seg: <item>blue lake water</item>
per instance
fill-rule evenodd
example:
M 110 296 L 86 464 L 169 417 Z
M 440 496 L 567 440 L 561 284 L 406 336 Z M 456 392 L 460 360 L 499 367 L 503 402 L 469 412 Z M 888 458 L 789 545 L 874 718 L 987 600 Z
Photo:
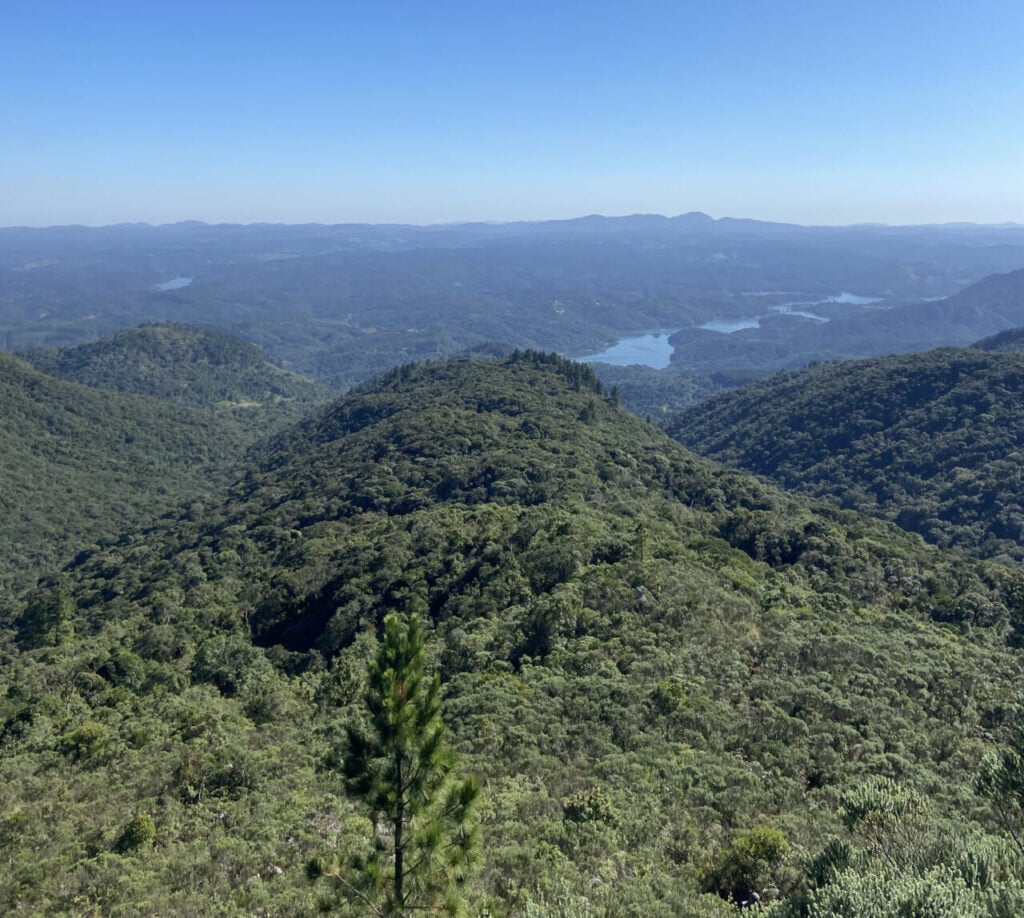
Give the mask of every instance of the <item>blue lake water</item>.
M 745 329 L 752 328 L 756 328 L 760 326 L 760 318 L 755 317 L 751 318 L 727 319 L 708 321 L 699 327 L 706 330 L 728 334 Z
M 181 289 L 190 285 L 193 281 L 193 277 L 176 277 L 166 282 L 154 286 L 159 291 L 167 291 Z
M 603 352 L 576 358 L 584 362 L 598 361 L 618 366 L 643 365 L 657 369 L 663 369 L 669 366 L 673 348 L 668 339 L 673 332 L 662 331 L 624 338 Z M 767 316 L 780 314 L 798 316 L 824 323 L 830 321 L 827 317 L 819 315 L 803 307 L 833 304 L 864 306 L 880 302 L 883 298 L 863 296 L 843 291 L 839 294 L 822 299 L 799 301 L 768 307 L 769 312 L 760 316 L 730 319 L 715 319 L 702 324 L 700 328 L 725 334 L 731 334 L 740 330 L 760 327 L 761 320 Z M 744 295 L 753 296 L 778 295 L 781 291 L 758 291 Z
M 668 367 L 673 348 L 668 339 L 672 332 L 659 332 L 623 338 L 616 344 L 602 352 L 578 358 L 582 362 L 598 361 L 618 366 L 625 366 L 638 364 L 660 369 Z
M 824 323 L 830 321 L 828 317 L 820 315 L 803 307 L 811 307 L 832 304 L 862 306 L 880 302 L 883 298 L 862 296 L 844 291 L 839 294 L 822 299 L 797 301 L 769 307 L 771 313 L 796 316 L 810 319 Z M 729 334 L 745 329 L 759 327 L 763 316 L 755 318 L 727 319 L 710 321 L 699 326 L 704 329 Z M 744 295 L 755 296 L 779 295 L 777 291 L 756 291 Z
M 840 294 L 826 297 L 821 299 L 807 300 L 785 304 L 785 309 L 791 306 L 814 305 L 828 303 L 855 305 L 866 305 L 879 302 L 884 298 L 876 297 L 868 297 L 855 294 L 843 290 Z M 766 296 L 801 295 L 793 291 L 749 291 L 741 295 L 755 297 Z
M 843 291 L 837 296 L 830 297 L 821 302 L 855 305 L 866 305 L 879 302 L 884 298 L 878 297 L 867 297 L 858 295 Z
M 829 318 L 818 315 L 808 311 L 795 308 L 797 304 L 792 304 L 780 306 L 772 307 L 772 310 L 778 314 L 787 315 L 792 315 L 811 319 L 822 322 L 829 322 Z

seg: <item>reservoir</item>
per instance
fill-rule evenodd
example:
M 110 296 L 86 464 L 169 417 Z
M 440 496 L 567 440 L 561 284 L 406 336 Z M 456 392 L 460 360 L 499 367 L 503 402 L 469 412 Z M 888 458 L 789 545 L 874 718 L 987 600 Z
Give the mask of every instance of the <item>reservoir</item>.
M 881 302 L 883 298 L 879 297 L 862 296 L 843 291 L 837 296 L 833 296 L 828 298 L 822 302 L 852 305 L 867 305 Z
M 193 277 L 176 277 L 166 282 L 155 285 L 155 289 L 162 292 L 179 289 L 189 286 L 193 282 Z
M 661 331 L 623 338 L 616 344 L 602 352 L 576 358 L 583 362 L 602 362 L 617 366 L 643 365 L 656 369 L 663 369 L 669 366 L 673 348 L 668 339 L 674 332 Z M 741 318 L 712 320 L 699 325 L 701 329 L 727 334 L 746 329 L 758 328 L 762 319 L 770 315 L 789 315 L 798 316 L 824 323 L 829 321 L 828 317 L 817 314 L 804 308 L 832 304 L 855 306 L 865 306 L 879 302 L 882 298 L 862 296 L 844 291 L 839 294 L 825 298 L 803 300 L 767 307 L 768 312 L 759 316 Z M 752 296 L 778 295 L 778 291 L 759 291 L 745 295 Z
M 624 338 L 603 352 L 576 358 L 583 362 L 598 361 L 618 366 L 625 366 L 638 364 L 660 369 L 668 367 L 673 348 L 668 339 L 673 332 L 659 332 Z
M 700 328 L 707 330 L 728 334 L 745 329 L 752 328 L 756 328 L 760 326 L 760 318 L 741 318 L 739 319 L 732 319 L 712 320 L 701 325 Z

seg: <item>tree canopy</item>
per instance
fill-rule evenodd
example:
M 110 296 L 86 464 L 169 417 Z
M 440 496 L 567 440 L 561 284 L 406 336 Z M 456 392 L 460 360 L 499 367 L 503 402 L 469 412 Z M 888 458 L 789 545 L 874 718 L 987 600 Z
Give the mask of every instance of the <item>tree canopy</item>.
M 1024 353 L 944 348 L 926 353 L 823 365 L 766 379 L 684 409 L 667 427 L 679 441 L 708 456 L 770 477 L 786 487 L 889 519 L 939 545 L 959 548 L 977 556 L 1015 561 L 1024 558 L 1024 511 L 1019 484 L 1024 462 Z
M 944 899 L 990 910 L 1013 899 L 1022 869 L 992 803 L 974 783 L 979 764 L 1003 748 L 1017 721 L 1024 583 L 1019 571 L 935 548 L 883 521 L 809 501 L 696 456 L 615 404 L 590 370 L 550 355 L 523 352 L 504 358 L 407 367 L 353 393 L 255 450 L 231 486 L 71 563 L 55 593 L 29 593 L 5 609 L 0 640 L 0 911 L 35 913 L 310 914 L 326 885 L 306 879 L 310 859 L 341 864 L 357 852 L 369 863 L 386 834 L 370 826 L 370 805 L 344 777 L 349 733 L 380 749 L 371 700 L 386 695 L 390 614 L 422 626 L 422 698 L 435 698 L 462 775 L 478 775 L 482 864 L 460 890 L 470 915 L 724 915 L 756 894 L 773 907 L 868 899 L 894 877 L 871 852 L 880 836 L 848 809 L 877 782 L 929 802 L 913 824 L 928 829 L 902 855 L 899 883 L 914 891 L 945 876 Z M 40 612 L 45 640 L 18 638 L 28 609 Z M 351 757 L 381 777 L 383 759 L 361 754 Z M 931 839 L 963 840 L 961 857 Z

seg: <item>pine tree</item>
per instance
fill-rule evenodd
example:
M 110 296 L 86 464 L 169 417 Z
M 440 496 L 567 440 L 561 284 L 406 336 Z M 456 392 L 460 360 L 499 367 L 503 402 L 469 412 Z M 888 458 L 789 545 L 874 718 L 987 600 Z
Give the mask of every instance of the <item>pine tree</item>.
M 456 778 L 454 756 L 444 739 L 444 726 L 440 715 L 439 677 L 427 678 L 424 669 L 423 627 L 417 615 L 405 623 L 397 613 L 386 616 L 383 642 L 370 670 L 366 702 L 370 716 L 369 731 L 349 727 L 343 770 L 348 791 L 364 802 L 374 826 L 374 842 L 370 855 L 355 857 L 347 869 L 336 867 L 326 873 L 336 879 L 344 896 L 377 916 L 402 916 L 416 912 L 458 914 L 460 906 L 459 890 L 476 858 L 477 840 L 475 805 L 480 789 L 474 778 Z

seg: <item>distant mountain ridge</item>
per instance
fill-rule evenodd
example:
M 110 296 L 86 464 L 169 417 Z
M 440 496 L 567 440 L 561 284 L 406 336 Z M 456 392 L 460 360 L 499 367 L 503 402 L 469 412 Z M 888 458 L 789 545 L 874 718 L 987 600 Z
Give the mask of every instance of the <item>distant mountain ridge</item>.
M 469 227 L 506 228 L 534 228 L 552 226 L 580 226 L 618 223 L 627 226 L 672 224 L 705 229 L 717 224 L 773 228 L 853 230 L 890 230 L 895 231 L 928 230 L 948 231 L 970 229 L 1009 229 L 1024 228 L 1024 224 L 1014 222 L 990 223 L 957 222 L 914 224 L 891 224 L 876 222 L 864 222 L 848 224 L 802 224 L 790 221 L 765 220 L 731 216 L 713 217 L 703 211 L 691 211 L 675 215 L 656 213 L 606 214 L 594 213 L 576 217 L 538 219 L 449 221 L 438 223 L 370 222 L 315 223 L 292 223 L 257 221 L 246 223 L 212 223 L 200 220 L 186 220 L 157 224 L 142 221 L 103 225 L 59 224 L 44 226 L 0 226 L 0 232 L 15 231 L 56 233 L 75 230 L 114 231 L 140 229 L 171 230 L 179 229 L 226 228 L 234 230 L 276 228 L 343 230 L 378 228 L 383 230 L 402 229 L 442 230 Z
M 824 303 L 803 306 L 829 320 L 818 321 L 787 314 L 770 315 L 761 319 L 759 327 L 746 328 L 727 335 L 696 328 L 685 328 L 674 336 L 673 367 L 683 372 L 714 374 L 727 370 L 768 372 L 797 368 L 814 361 L 846 360 L 883 354 L 919 352 L 942 346 L 963 346 L 1010 327 L 1024 325 L 1024 268 L 1010 272 L 990 275 L 949 297 L 919 301 L 887 301 L 855 311 Z
M 971 347 L 988 351 L 1014 351 L 1024 349 L 1024 327 L 1015 327 L 995 334 L 972 344 Z
M 989 275 L 952 296 L 938 301 L 913 305 L 906 309 L 905 318 L 907 323 L 919 322 L 925 325 L 940 325 L 950 344 L 966 346 L 977 340 L 980 335 L 992 335 L 1007 329 L 1024 325 L 1024 268 L 1011 272 Z
M 446 358 L 487 342 L 573 354 L 593 353 L 627 335 L 653 330 L 686 329 L 676 368 L 701 375 L 796 365 L 809 359 L 876 353 L 890 341 L 928 346 L 977 340 L 989 326 L 963 341 L 949 341 L 940 326 L 929 339 L 919 321 L 897 332 L 845 324 L 855 307 L 835 311 L 832 329 L 841 339 L 822 345 L 810 320 L 777 316 L 778 332 L 763 346 L 749 332 L 727 337 L 699 329 L 710 320 L 748 318 L 753 310 L 786 301 L 775 296 L 820 301 L 845 291 L 883 298 L 894 313 L 915 301 L 947 296 L 990 274 L 1018 269 L 1024 264 L 1024 227 L 807 227 L 693 213 L 670 217 L 640 214 L 618 217 L 594 215 L 571 220 L 430 226 L 376 225 L 174 225 L 0 230 L 0 346 L 12 351 L 79 344 L 145 322 L 181 322 L 216 328 L 258 344 L 275 363 L 337 388 L 358 383 L 401 363 Z M 174 278 L 190 278 L 188 286 L 161 290 Z

